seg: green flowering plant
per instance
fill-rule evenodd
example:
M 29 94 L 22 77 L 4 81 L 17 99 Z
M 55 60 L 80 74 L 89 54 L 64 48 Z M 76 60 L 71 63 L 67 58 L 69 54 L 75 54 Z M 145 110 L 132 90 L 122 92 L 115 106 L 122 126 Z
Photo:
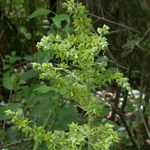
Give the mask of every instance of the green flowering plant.
M 100 63 L 95 61 L 95 56 L 99 54 L 101 50 L 107 50 L 108 46 L 107 39 L 103 35 L 108 33 L 109 28 L 105 24 L 102 28 L 98 28 L 97 31 L 99 35 L 91 32 L 91 19 L 86 16 L 87 11 L 84 6 L 80 3 L 75 3 L 74 0 L 68 1 L 62 5 L 73 18 L 74 34 L 68 34 L 66 38 L 62 38 L 60 35 L 55 36 L 51 34 L 42 38 L 37 44 L 38 49 L 42 49 L 44 51 L 48 51 L 53 54 L 54 54 L 56 59 L 59 59 L 59 63 L 52 64 L 47 62 L 42 64 L 38 63 L 32 63 L 34 69 L 41 72 L 40 79 L 53 79 L 53 87 L 58 90 L 65 89 L 64 95 L 65 93 L 69 98 L 73 98 L 84 111 L 86 111 L 86 115 L 88 116 L 88 124 L 80 126 L 74 123 L 69 125 L 70 129 L 68 133 L 64 133 L 64 135 L 58 135 L 57 133 L 47 132 L 42 127 L 38 127 L 30 128 L 29 123 L 30 121 L 26 118 L 20 117 L 19 114 L 11 111 L 10 110 L 6 112 L 8 116 L 12 118 L 12 122 L 16 124 L 29 136 L 33 136 L 35 140 L 42 141 L 46 141 L 47 145 L 49 149 L 69 149 L 82 149 L 86 142 L 88 142 L 88 150 L 97 149 L 107 150 L 116 142 L 119 140 L 117 133 L 113 130 L 113 126 L 109 124 L 96 126 L 93 126 L 93 121 L 96 117 L 100 117 L 102 111 L 102 107 L 98 98 L 96 98 L 92 92 L 93 87 L 101 88 L 107 82 L 111 83 L 112 80 L 116 80 L 119 86 L 122 86 L 130 91 L 130 86 L 127 79 L 123 78 L 123 74 L 117 71 L 113 72 L 106 69 L 107 63 L 105 62 Z

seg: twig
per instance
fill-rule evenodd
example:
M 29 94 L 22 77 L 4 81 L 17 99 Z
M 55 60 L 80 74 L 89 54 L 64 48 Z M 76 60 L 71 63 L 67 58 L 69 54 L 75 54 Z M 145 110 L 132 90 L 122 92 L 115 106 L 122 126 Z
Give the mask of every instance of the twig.
M 6 16 L 4 14 L 4 20 L 6 20 L 8 24 L 9 24 L 11 28 L 9 29 L 13 29 L 12 30 L 17 36 L 18 30 L 17 28 L 12 21 Z
M 150 140 L 150 134 L 147 126 L 144 118 L 142 114 L 141 109 L 139 109 L 139 113 L 144 125 L 146 131 L 149 138 Z M 134 98 L 137 105 L 138 107 L 138 102 L 135 97 L 134 93 L 133 93 L 131 89 L 131 92 Z
M 34 139 L 32 136 L 31 138 L 21 139 L 15 142 L 14 142 L 1 146 L 0 149 L 4 149 L 8 147 L 12 146 L 25 142 L 30 141 Z
M 32 149 L 30 145 L 33 144 L 31 142 L 29 143 L 20 149 L 20 150 L 23 149 L 21 150 L 26 149 L 28 149 L 26 148 L 30 146 L 30 148 L 27 148 L 31 150 Z
M 130 128 L 127 123 L 121 111 L 119 111 L 115 112 L 120 116 L 121 119 L 123 124 L 124 124 L 125 127 L 132 142 L 136 150 L 140 150 L 140 147 L 139 149 L 138 144 L 135 139 Z
M 102 16 L 104 19 L 104 14 L 101 4 L 100 0 L 98 0 L 98 4 L 99 4 Z
M 137 30 L 131 28 L 127 26 L 113 21 L 100 17 L 90 13 L 88 13 L 89 15 L 94 17 L 97 18 L 98 18 L 107 22 L 120 26 L 128 29 L 137 33 L 141 34 L 142 33 Z
M 114 100 L 114 107 L 117 108 L 119 103 L 120 94 L 121 92 L 121 88 L 119 87 L 117 87 L 116 94 L 116 96 Z M 114 109 L 113 108 L 111 118 L 110 118 L 113 122 L 115 119 L 116 113 Z
M 5 12 L 6 0 L 4 0 L 3 3 L 2 9 L 4 13 Z M 1 2 L 1 4 L 2 4 L 2 3 Z
M 150 33 L 150 27 L 146 32 L 144 36 L 138 41 L 137 45 L 138 45 L 142 44 L 149 35 Z
M 35 127 L 40 116 L 36 116 L 35 118 L 34 125 Z
M 127 31 L 129 29 L 121 29 L 123 30 L 118 30 L 109 32 L 107 35 L 119 32 Z M 105 34 L 104 35 L 105 37 Z
M 128 68 L 125 67 L 117 63 L 114 58 L 110 51 L 107 52 L 108 51 L 106 51 L 111 58 L 115 61 L 109 60 L 108 61 L 108 62 L 113 63 L 117 66 L 115 67 L 119 67 L 127 70 Z M 96 55 L 99 59 L 101 56 L 97 55 Z
M 92 22 L 92 25 L 99 21 L 100 19 L 99 18 L 97 19 L 96 20 Z
M 108 16 L 116 21 L 121 23 L 120 20 L 119 20 L 116 18 L 110 13 L 104 9 L 103 10 Z
M 10 12 L 12 11 L 12 0 L 10 0 L 9 9 L 8 14 L 7 12 L 7 16 L 10 16 Z
M 0 35 L 0 39 L 1 39 L 4 32 L 4 31 L 3 29 Z
M 92 25 L 92 29 L 95 34 L 97 34 L 97 33 L 93 26 Z
M 130 55 L 134 50 L 136 46 L 141 48 L 142 50 L 143 48 L 140 47 L 140 43 L 141 45 L 149 35 L 150 33 L 150 27 L 146 32 L 145 34 L 139 41 L 134 44 L 132 48 L 129 52 Z
M 141 77 L 140 88 L 140 96 L 138 106 L 138 112 L 139 114 L 137 119 L 138 123 L 138 129 L 137 136 L 138 144 L 140 141 L 140 131 L 141 117 L 141 115 L 142 117 L 141 112 L 142 99 L 144 84 L 144 78 L 146 66 L 146 51 L 144 51 L 143 56 L 142 71 Z M 139 148 L 140 148 L 140 144 L 139 143 Z M 145 122 L 144 118 L 143 119 Z M 141 43 L 140 41 L 139 43 Z M 149 131 L 148 132 L 149 134 Z
M 5 62 L 1 53 L 0 52 L 0 56 L 3 63 L 3 66 L 5 66 Z
M 105 52 L 107 52 L 113 61 L 116 66 L 119 67 L 126 69 L 129 69 L 125 67 L 118 64 L 112 54 L 109 49 Z
M 5 63 L 2 55 L 0 52 L 0 56 L 2 60 L 3 64 L 4 67 Z M 0 39 L 1 39 L 4 32 L 4 31 L 3 29 L 0 35 Z
M 116 66 L 127 70 L 128 68 L 116 63 L 115 66 L 116 64 Z M 114 63 L 116 62 L 111 61 L 113 60 L 108 60 L 108 62 Z

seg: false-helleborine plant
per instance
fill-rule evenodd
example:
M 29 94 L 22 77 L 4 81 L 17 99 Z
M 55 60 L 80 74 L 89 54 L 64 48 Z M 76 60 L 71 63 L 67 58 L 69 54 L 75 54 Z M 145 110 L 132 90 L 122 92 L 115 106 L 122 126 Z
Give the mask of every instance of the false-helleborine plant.
M 113 130 L 113 126 L 109 124 L 96 126 L 98 127 L 93 126 L 93 121 L 96 117 L 100 117 L 102 111 L 102 107 L 99 101 L 92 92 L 92 88 L 96 87 L 100 88 L 107 82 L 111 83 L 111 79 L 115 79 L 119 86 L 123 86 L 125 88 L 130 89 L 127 79 L 122 77 L 123 75 L 117 71 L 113 72 L 104 68 L 107 66 L 106 62 L 99 63 L 94 61 L 95 56 L 99 54 L 101 50 L 107 50 L 108 46 L 107 39 L 102 35 L 108 33 L 109 26 L 104 25 L 103 28 L 98 28 L 97 31 L 99 35 L 91 32 L 92 25 L 91 24 L 91 19 L 86 16 L 87 11 L 84 6 L 80 3 L 75 3 L 74 0 L 70 0 L 63 4 L 63 8 L 67 8 L 67 12 L 72 16 L 73 20 L 74 30 L 74 34 L 68 34 L 66 38 L 62 38 L 60 35 L 55 36 L 51 34 L 43 37 L 37 45 L 38 49 L 42 49 L 51 53 L 55 55 L 55 58 L 59 60 L 59 63 L 54 64 L 50 63 L 45 63 L 41 64 L 37 63 L 32 63 L 35 70 L 41 71 L 40 78 L 43 79 L 51 79 L 55 80 L 53 87 L 59 89 L 57 90 L 65 89 L 65 93 L 70 99 L 70 97 L 74 98 L 82 109 L 85 110 L 88 117 L 88 125 L 79 126 L 73 122 L 70 126 L 70 132 L 64 133 L 68 136 L 60 136 L 55 133 L 50 132 L 46 133 L 45 130 L 39 127 L 36 127 L 32 129 L 28 126 L 29 122 L 25 119 L 22 119 L 17 115 L 13 117 L 12 122 L 18 124 L 20 128 L 22 128 L 25 133 L 30 133 L 30 136 L 34 136 L 35 140 L 40 138 L 42 142 L 42 140 L 46 141 L 49 149 L 81 149 L 87 140 L 88 142 L 88 150 L 95 149 L 109 149 L 111 145 L 118 141 L 117 133 Z M 13 116 L 11 111 L 7 111 L 7 115 Z M 24 126 L 19 124 L 24 120 Z M 13 119 L 17 116 L 17 120 Z

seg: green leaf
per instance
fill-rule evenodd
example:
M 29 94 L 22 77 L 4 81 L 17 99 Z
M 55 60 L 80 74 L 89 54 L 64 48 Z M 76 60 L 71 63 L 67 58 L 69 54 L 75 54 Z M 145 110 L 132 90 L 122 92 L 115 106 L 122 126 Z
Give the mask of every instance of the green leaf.
M 36 17 L 38 15 L 47 15 L 52 11 L 47 9 L 41 8 L 39 9 L 34 12 L 29 16 L 27 17 L 31 19 L 32 18 Z
M 32 34 L 27 32 L 27 28 L 24 26 L 20 26 L 18 29 L 20 33 L 24 35 L 27 40 L 30 40 L 32 38 Z M 13 55 L 12 54 L 12 56 L 13 56 Z
M 45 29 L 50 29 L 50 26 L 48 25 L 43 25 L 42 28 Z
M 27 105 L 28 107 L 32 106 L 36 103 L 44 100 L 50 100 L 50 96 L 51 98 L 54 93 L 54 91 L 50 91 L 46 93 L 41 93 L 36 96 L 33 92 L 28 91 L 28 93 L 26 93 L 30 96 L 28 96 L 26 102 L 27 100 Z
M 126 130 L 125 127 L 121 127 L 116 130 L 118 131 L 125 131 Z
M 46 93 L 52 90 L 53 92 L 54 88 L 51 86 L 41 85 L 43 86 L 41 86 L 33 91 L 38 94 L 39 93 Z
M 119 127 L 118 124 L 110 120 L 106 119 L 102 119 L 101 121 L 105 124 L 108 123 L 115 126 L 114 127 L 114 128 L 118 128 Z
M 123 45 L 122 48 L 127 48 L 125 47 L 129 48 L 127 47 L 131 48 L 134 47 L 132 46 L 138 42 L 138 40 L 132 40 L 128 42 L 128 43 Z
M 12 51 L 11 54 L 13 57 L 16 56 L 16 51 Z
M 19 85 L 20 81 L 20 75 L 18 73 L 17 75 L 13 73 L 10 78 L 13 88 L 15 91 L 17 89 L 17 85 Z
M 27 80 L 36 76 L 40 73 L 38 72 L 33 69 L 32 69 L 28 71 L 23 73 L 21 76 L 21 80 Z
M 12 88 L 12 83 L 10 79 L 10 73 L 13 71 L 11 70 L 10 70 L 6 72 L 3 77 L 3 85 L 6 89 L 11 90 Z
M 100 56 L 97 60 L 96 58 L 96 62 L 101 62 L 99 63 L 104 62 L 108 62 L 108 60 L 107 56 Z
M 52 110 L 54 110 L 51 108 L 55 107 L 51 104 L 53 103 L 51 103 L 48 101 L 45 103 L 40 103 L 40 104 L 36 106 L 36 109 L 34 106 L 29 108 L 33 110 L 30 111 L 30 116 L 34 116 L 32 117 L 36 116 L 40 116 L 40 118 L 39 118 L 37 123 L 39 124 L 37 125 L 41 125 L 39 126 L 43 125 L 43 123 L 46 119 L 48 115 L 48 114 L 52 112 L 53 114 Z
M 27 32 L 27 28 L 24 26 L 20 26 L 18 29 L 21 34 L 25 34 Z
M 146 111 L 144 113 L 145 115 L 149 115 L 150 113 L 150 105 L 146 105 L 145 108 L 146 106 Z
M 9 69 L 11 66 L 10 65 L 6 65 L 2 68 L 5 70 Z
M 59 91 L 61 95 L 63 95 L 67 93 L 69 91 L 65 88 L 63 88 Z
M 108 115 L 110 111 L 110 109 L 108 108 L 103 108 L 102 112 L 100 116 L 102 117 Z
M 110 70 L 112 72 L 116 72 L 117 70 L 117 68 L 115 67 L 111 67 L 107 70 Z
M 50 22 L 48 20 L 44 20 L 42 21 L 44 25 L 50 25 Z
M 32 38 L 32 34 L 30 33 L 26 33 L 24 34 L 27 40 L 30 40 Z
M 116 132 L 118 133 L 118 137 L 125 137 L 127 140 L 129 137 L 127 131 L 119 131 L 121 132 Z
M 78 119 L 77 111 L 76 110 L 71 103 L 67 103 L 65 106 L 65 107 L 58 111 L 57 117 L 58 115 L 58 120 L 55 124 L 53 129 L 56 130 L 67 130 L 69 129 L 68 124 L 72 123 L 72 122 L 76 123 Z
M 25 60 L 31 61 L 34 60 L 34 59 L 32 55 L 27 55 L 22 58 Z
M 137 121 L 133 121 L 131 126 L 133 127 L 131 128 L 136 128 L 138 124 Z
M 6 106 L 0 106 L 0 121 L 4 120 L 5 115 L 4 111 L 6 111 Z
M 47 51 L 42 52 L 44 51 L 38 51 L 37 58 L 37 62 L 41 63 L 50 61 L 51 60 L 54 58 L 54 55 L 51 53 Z
M 67 25 L 65 26 L 69 27 L 70 22 L 70 18 L 69 15 L 65 14 L 60 14 L 62 15 L 58 15 L 52 18 L 52 19 L 54 23 L 57 27 L 58 28 L 60 29 L 61 27 L 61 21 L 66 20 L 67 21 Z
M 15 141 L 19 138 L 20 134 L 20 132 L 17 127 L 18 126 L 12 126 L 8 128 L 6 132 L 6 140 L 7 142 L 11 142 Z

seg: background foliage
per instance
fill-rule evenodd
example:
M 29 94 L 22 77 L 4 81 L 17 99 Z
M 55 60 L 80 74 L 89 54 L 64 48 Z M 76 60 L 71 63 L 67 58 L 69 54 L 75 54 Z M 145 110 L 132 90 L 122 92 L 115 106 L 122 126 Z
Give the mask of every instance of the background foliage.
M 1 146 L 7 146 L 11 149 L 32 149 L 34 142 L 32 138 L 26 138 L 16 126 L 12 124 L 6 118 L 4 111 L 8 109 L 15 111 L 19 110 L 19 112 L 29 118 L 38 126 L 43 125 L 43 122 L 47 122 L 45 125 L 46 130 L 50 130 L 59 132 L 68 130 L 67 123 L 76 122 L 82 124 L 86 123 L 85 113 L 81 108 L 80 110 L 73 101 L 69 106 L 61 99 L 65 99 L 64 94 L 66 92 L 64 88 L 59 92 L 48 87 L 48 81 L 41 82 L 38 78 L 38 72 L 32 69 L 31 62 L 37 62 L 41 63 L 49 61 L 53 63 L 60 62 L 54 56 L 45 51 L 37 51 L 36 44 L 41 39 L 43 35 L 47 35 L 51 33 L 54 35 L 58 34 L 65 38 L 68 33 L 72 34 L 73 30 L 70 18 L 61 7 L 62 1 L 53 2 L 48 0 L 38 1 L 26 1 L 22 0 L 18 1 L 14 0 L 8 1 L 0 0 L 0 16 L 1 21 L 0 28 L 0 84 L 0 124 L 1 128 L 0 132 L 1 142 Z M 95 89 L 96 97 L 98 92 L 105 100 L 103 105 L 104 109 L 102 115 L 103 118 L 93 123 L 97 124 L 109 122 L 113 124 L 118 132 L 118 135 L 121 139 L 118 145 L 111 149 L 149 149 L 149 106 L 149 95 L 150 84 L 148 79 L 150 75 L 149 68 L 150 30 L 149 13 L 150 4 L 148 0 L 143 0 L 138 2 L 135 0 L 131 1 L 111 0 L 107 1 L 83 0 L 83 3 L 89 11 L 88 15 L 92 20 L 92 32 L 97 33 L 97 27 L 101 27 L 106 23 L 110 28 L 110 33 L 106 35 L 109 45 L 109 49 L 105 52 L 101 52 L 94 58 L 98 62 L 106 61 L 108 64 L 107 68 L 111 70 L 118 70 L 123 73 L 125 77 L 128 77 L 132 90 L 129 92 L 122 88 L 117 88 L 115 81 L 111 87 L 107 82 L 101 89 Z M 38 148 L 46 149 L 43 142 Z

